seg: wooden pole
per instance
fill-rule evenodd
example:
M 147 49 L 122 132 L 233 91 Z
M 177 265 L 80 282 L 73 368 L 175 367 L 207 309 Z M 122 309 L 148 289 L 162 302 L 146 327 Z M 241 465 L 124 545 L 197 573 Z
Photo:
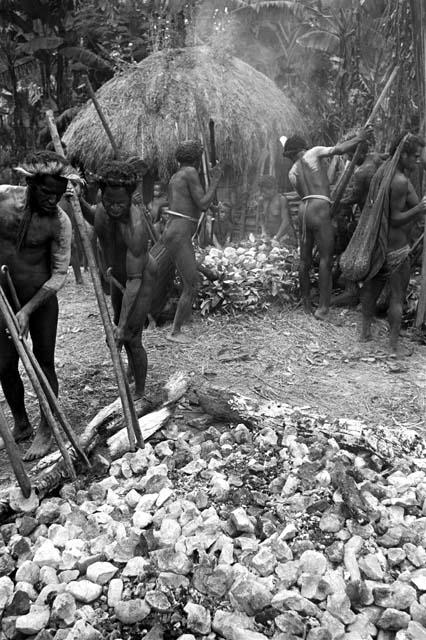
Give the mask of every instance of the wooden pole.
M 24 497 L 27 498 L 31 495 L 31 483 L 24 467 L 18 446 L 17 445 L 7 424 L 7 420 L 2 407 L 0 406 L 0 435 L 3 440 L 5 449 L 9 459 L 17 481 Z
M 116 346 L 112 324 L 108 309 L 91 243 L 88 236 L 84 219 L 78 198 L 74 192 L 71 198 L 71 203 L 77 227 L 81 238 L 96 296 L 106 336 L 107 344 L 110 352 L 126 425 L 129 439 L 130 450 L 135 451 L 135 441 L 140 448 L 144 447 L 143 439 L 125 372 L 121 356 Z M 48 119 L 48 123 L 54 145 L 55 141 L 54 129 L 56 131 L 56 125 Z M 56 152 L 64 156 L 60 139 L 55 148 Z
M 91 468 L 91 465 L 74 431 L 56 397 L 43 371 L 32 350 L 31 350 L 23 339 L 22 344 L 27 354 L 31 364 L 39 380 L 43 392 L 51 408 L 76 452 L 86 467 Z M 11 296 L 17 312 L 21 307 L 17 294 L 7 266 L 3 265 L 0 270 L 5 276 Z M 11 306 L 9 303 L 10 318 L 11 317 L 18 332 L 19 326 Z
M 421 284 L 416 317 L 416 328 L 421 328 L 425 322 L 426 316 L 426 242 L 423 242 L 422 267 L 422 275 Z M 424 9 L 422 0 L 419 0 L 421 20 L 420 26 L 422 35 L 423 49 L 423 85 L 425 112 L 425 129 L 426 127 L 426 23 L 426 12 Z M 425 219 L 425 232 L 426 230 L 426 217 Z
M 39 401 L 43 413 L 51 429 L 62 455 L 71 478 L 75 481 L 77 477 L 67 448 L 57 425 L 51 409 L 40 383 L 27 351 L 25 342 L 20 339 L 11 308 L 2 287 L 0 285 L 0 310 L 12 339 L 13 343 L 26 371 Z
M 334 216 L 338 210 L 342 197 L 352 175 L 361 151 L 361 144 L 358 144 L 352 159 L 339 182 L 333 196 L 333 203 L 331 207 L 330 215 Z M 377 114 L 379 109 L 391 86 L 399 70 L 399 66 L 396 66 L 390 75 L 381 93 L 376 102 L 370 115 L 365 124 L 365 128 L 372 123 Z
M 101 121 L 105 131 L 108 137 L 114 152 L 114 155 L 117 159 L 119 156 L 119 150 L 117 146 L 107 121 L 104 115 L 94 91 L 89 79 L 86 75 L 85 81 L 86 87 L 89 95 L 93 103 Z

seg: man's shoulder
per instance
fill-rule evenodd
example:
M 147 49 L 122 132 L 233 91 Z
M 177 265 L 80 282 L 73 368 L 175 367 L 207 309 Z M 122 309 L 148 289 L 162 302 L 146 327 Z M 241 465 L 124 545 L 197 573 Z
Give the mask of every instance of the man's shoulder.
M 176 177 L 183 177 L 190 178 L 194 176 L 198 177 L 198 173 L 197 169 L 193 166 L 183 166 L 185 167 L 180 167 L 178 171 L 173 175 Z
M 391 182 L 391 187 L 393 191 L 396 191 L 401 193 L 407 190 L 409 184 L 409 180 L 407 176 L 398 170 L 394 175 Z

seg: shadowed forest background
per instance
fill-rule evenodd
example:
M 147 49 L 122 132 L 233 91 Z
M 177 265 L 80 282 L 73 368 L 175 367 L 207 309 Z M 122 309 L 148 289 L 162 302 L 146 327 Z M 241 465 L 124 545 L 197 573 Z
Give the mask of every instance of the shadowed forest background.
M 423 81 L 420 27 L 420 3 L 416 0 L 207 0 L 0 0 L 0 166 L 3 183 L 13 180 L 9 169 L 28 149 L 45 146 L 50 141 L 45 122 L 45 109 L 53 108 L 60 133 L 64 131 L 79 108 L 87 99 L 84 77 L 88 75 L 95 89 L 152 53 L 165 49 L 206 44 L 223 54 L 237 56 L 272 79 L 299 110 L 309 131 L 312 143 L 333 143 L 350 128 L 362 125 L 394 66 L 400 64 L 401 70 L 381 112 L 375 139 L 383 149 L 396 131 L 406 128 L 417 130 L 423 126 Z

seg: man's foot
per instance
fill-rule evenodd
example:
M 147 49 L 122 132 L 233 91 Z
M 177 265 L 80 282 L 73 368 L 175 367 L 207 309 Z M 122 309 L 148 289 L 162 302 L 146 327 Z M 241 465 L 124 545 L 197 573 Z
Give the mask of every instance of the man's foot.
M 310 300 L 303 300 L 302 302 L 304 314 L 310 315 L 313 313 L 313 309 L 312 304 Z
M 174 333 L 170 333 L 166 335 L 166 339 L 171 342 L 177 343 L 179 344 L 188 345 L 192 342 L 191 338 L 187 336 L 180 333 L 172 334 Z
M 20 423 L 16 423 L 12 430 L 12 434 L 16 443 L 18 443 L 27 439 L 32 435 L 33 429 L 29 422 L 24 422 Z
M 45 456 L 49 453 L 52 443 L 52 437 L 51 433 L 47 430 L 38 428 L 37 432 L 33 442 L 30 448 L 23 457 L 23 461 L 31 461 L 39 459 Z
M 329 309 L 319 308 L 315 311 L 314 316 L 317 320 L 326 320 L 328 317 L 329 313 Z
M 390 341 L 389 346 L 389 354 L 397 358 L 409 357 L 413 355 L 414 349 L 413 347 L 407 347 L 403 345 L 398 342 L 395 343 Z
M 344 306 L 352 307 L 356 307 L 359 301 L 359 296 L 355 295 L 351 293 L 343 292 L 344 293 L 331 297 L 331 306 L 339 307 Z

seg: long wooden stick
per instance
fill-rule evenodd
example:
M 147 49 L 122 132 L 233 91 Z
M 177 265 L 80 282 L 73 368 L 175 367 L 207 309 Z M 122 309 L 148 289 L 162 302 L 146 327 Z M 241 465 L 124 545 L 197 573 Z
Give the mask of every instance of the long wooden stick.
M 71 478 L 75 481 L 77 477 L 69 454 L 69 453 L 58 427 L 49 404 L 42 388 L 36 372 L 32 364 L 26 348 L 26 343 L 20 340 L 18 331 L 12 310 L 2 287 L 0 285 L 0 310 L 12 339 L 13 343 L 26 371 L 39 401 L 43 413 L 49 425 L 63 457 Z
M 416 318 L 416 327 L 421 328 L 425 321 L 426 317 L 426 242 L 423 242 L 422 267 L 422 277 L 419 297 Z M 426 129 L 426 12 L 424 9 L 422 2 L 420 2 L 421 24 L 423 47 L 423 63 L 424 67 L 423 84 L 424 98 L 425 112 L 424 116 L 425 120 L 425 131 Z M 426 231 L 426 218 L 425 221 L 425 229 L 424 234 Z
M 361 152 L 362 142 L 357 147 L 351 161 L 345 170 L 343 175 L 338 184 L 334 194 L 333 195 L 333 203 L 331 207 L 330 215 L 334 216 L 338 209 L 343 195 L 352 175 Z M 400 66 L 396 66 L 390 75 L 381 93 L 376 102 L 370 115 L 365 124 L 365 127 L 372 123 L 378 112 L 398 72 Z
M 89 95 L 93 103 L 101 121 L 105 131 L 108 137 L 114 152 L 115 157 L 118 158 L 119 156 L 119 150 L 117 146 L 113 136 L 110 128 L 101 108 L 92 86 L 87 75 L 85 81 L 86 87 Z
M 98 305 L 105 332 L 108 347 L 110 352 L 119 393 L 122 404 L 125 421 L 129 439 L 130 450 L 135 451 L 135 441 L 140 448 L 144 447 L 143 439 L 137 418 L 129 386 L 121 357 L 116 345 L 112 324 L 101 282 L 91 242 L 89 238 L 78 198 L 75 193 L 71 197 L 71 203 L 76 223 L 82 242 L 88 265 L 89 271 L 93 284 Z M 49 128 L 55 146 L 55 134 L 56 124 L 47 118 Z M 56 144 L 55 149 L 58 154 L 64 155 L 60 140 Z
M 7 420 L 2 407 L 0 406 L 0 435 L 3 440 L 5 449 L 9 459 L 17 481 L 24 497 L 27 498 L 31 495 L 31 483 L 23 464 L 19 449 L 7 424 Z
M 91 465 L 77 437 L 49 383 L 42 369 L 33 352 L 28 346 L 26 342 L 22 342 L 26 350 L 31 363 L 39 379 L 42 389 L 51 408 L 80 459 L 84 463 L 86 467 L 91 468 Z M 11 307 L 11 312 L 21 310 L 21 305 L 14 285 L 7 266 L 3 265 L 0 271 L 6 275 L 7 282 L 10 293 L 15 306 L 15 311 Z M 19 327 L 14 314 L 12 317 L 19 332 Z

